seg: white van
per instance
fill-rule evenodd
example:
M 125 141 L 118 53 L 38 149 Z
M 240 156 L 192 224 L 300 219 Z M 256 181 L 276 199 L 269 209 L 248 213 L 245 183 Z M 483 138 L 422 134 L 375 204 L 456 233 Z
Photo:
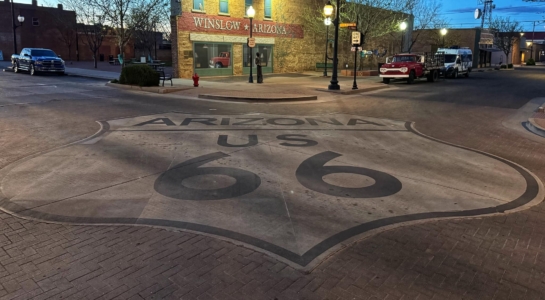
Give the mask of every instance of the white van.
M 436 53 L 444 53 L 445 57 L 445 67 L 442 73 L 442 75 L 446 77 L 457 78 L 463 74 L 465 77 L 469 77 L 469 73 L 471 72 L 472 68 L 472 51 L 466 47 L 462 48 L 439 48 Z

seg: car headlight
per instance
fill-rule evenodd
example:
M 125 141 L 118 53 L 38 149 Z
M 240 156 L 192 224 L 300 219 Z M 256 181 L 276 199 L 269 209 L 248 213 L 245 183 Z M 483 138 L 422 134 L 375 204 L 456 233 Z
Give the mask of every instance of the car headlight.
M 387 68 L 380 68 L 380 72 L 383 73 L 385 73 L 387 70 Z
M 63 61 L 62 59 L 61 62 L 64 66 L 65 63 L 64 59 Z
M 403 73 L 405 73 L 409 70 L 408 69 L 407 67 L 403 67 L 399 70 Z

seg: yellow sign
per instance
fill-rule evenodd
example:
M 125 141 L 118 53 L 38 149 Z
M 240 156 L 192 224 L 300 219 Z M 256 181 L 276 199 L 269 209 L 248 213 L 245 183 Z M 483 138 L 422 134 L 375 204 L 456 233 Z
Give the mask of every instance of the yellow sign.
M 346 27 L 356 26 L 356 23 L 341 23 L 339 24 L 340 28 L 348 28 Z

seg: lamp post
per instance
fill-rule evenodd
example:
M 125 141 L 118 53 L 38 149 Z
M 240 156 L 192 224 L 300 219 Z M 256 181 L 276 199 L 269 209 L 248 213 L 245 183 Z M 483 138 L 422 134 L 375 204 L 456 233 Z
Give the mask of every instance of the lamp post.
M 14 6 L 13 0 L 11 2 L 11 13 L 12 17 L 13 33 L 13 42 L 14 54 L 17 54 L 17 50 L 16 33 L 16 28 L 22 26 L 24 22 L 24 16 L 19 15 L 17 18 L 18 22 L 19 20 L 20 25 L 16 25 L 15 23 Z
M 255 9 L 251 6 L 249 6 L 247 10 L 247 15 L 250 20 L 250 38 L 252 38 L 253 26 L 253 19 L 255 15 Z M 252 47 L 249 47 L 250 53 L 250 71 L 248 83 L 253 83 L 253 49 Z
M 404 21 L 400 23 L 399 28 L 400 28 L 402 32 L 401 41 L 401 45 L 400 52 L 403 52 L 404 34 L 407 27 L 407 23 Z
M 324 69 L 323 76 L 326 77 L 328 76 L 327 71 L 327 63 L 328 57 L 327 53 L 328 47 L 328 38 L 329 34 L 328 33 L 329 29 L 329 25 L 331 25 L 331 19 L 330 17 L 326 17 L 324 20 L 324 24 L 326 25 L 326 45 L 325 54 L 324 65 Z
M 445 45 L 445 36 L 447 33 L 448 32 L 446 28 L 442 28 L 440 32 L 442 36 L 442 46 L 444 49 Z
M 332 76 L 328 90 L 339 90 L 340 88 L 337 77 L 338 53 L 338 36 L 340 17 L 340 1 L 342 0 L 337 0 L 336 17 L 333 23 L 335 27 L 334 42 L 334 48 L 333 65 L 332 72 L 333 72 Z M 334 7 L 329 0 L 324 7 L 324 15 L 327 17 L 331 17 L 333 13 Z

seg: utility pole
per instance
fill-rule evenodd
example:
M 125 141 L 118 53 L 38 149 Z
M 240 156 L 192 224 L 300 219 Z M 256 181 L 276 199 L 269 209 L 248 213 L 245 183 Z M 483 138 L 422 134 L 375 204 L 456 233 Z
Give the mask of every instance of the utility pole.
M 492 11 L 495 7 L 494 3 L 493 5 L 493 0 L 480 0 L 480 4 L 484 4 L 483 12 L 481 22 L 481 29 L 485 28 L 484 27 L 485 21 L 488 17 L 488 24 L 490 24 L 492 19 Z
M 531 51 L 531 59 L 533 59 L 533 51 L 534 53 L 533 49 L 534 43 L 535 27 L 536 21 L 534 21 L 533 24 L 532 38 Z
M 11 0 L 11 11 L 12 21 L 13 39 L 13 54 L 17 54 L 17 49 L 16 32 L 16 28 L 14 12 L 14 5 L 13 0 Z

